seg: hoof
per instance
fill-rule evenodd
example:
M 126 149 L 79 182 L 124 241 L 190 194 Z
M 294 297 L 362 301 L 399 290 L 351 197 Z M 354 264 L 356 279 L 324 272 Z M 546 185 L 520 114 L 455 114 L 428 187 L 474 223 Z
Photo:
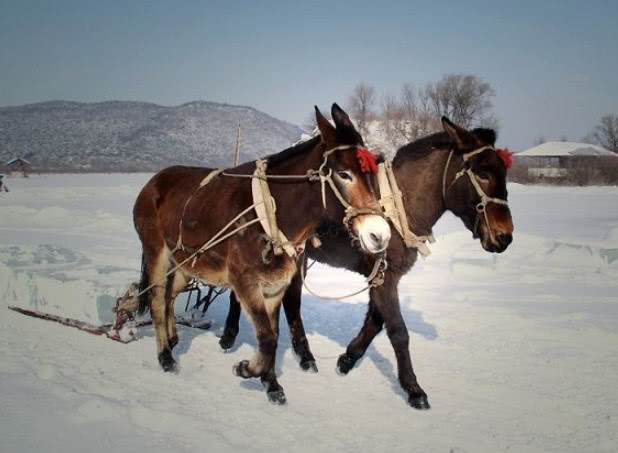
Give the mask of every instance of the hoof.
M 228 335 L 224 333 L 224 335 L 220 338 L 219 343 L 219 344 L 223 350 L 228 350 L 232 348 L 234 344 L 236 336 Z
M 409 395 L 408 402 L 413 408 L 420 410 L 427 410 L 431 407 L 428 402 L 427 395 L 423 394 L 413 394 Z
M 176 371 L 177 365 L 176 361 L 173 358 L 170 350 L 165 350 L 160 353 L 158 357 L 159 362 L 162 368 L 166 372 L 172 372 Z
M 355 361 L 351 357 L 346 354 L 342 354 L 337 361 L 337 365 L 336 370 L 339 375 L 347 375 L 350 370 L 354 367 Z
M 269 401 L 274 404 L 280 405 L 284 405 L 286 402 L 286 398 L 283 390 L 282 389 L 280 390 L 276 390 L 268 392 L 267 391 L 267 396 Z
M 240 362 L 233 366 L 233 370 L 232 370 L 234 375 L 247 379 L 248 378 L 255 377 L 250 372 L 248 366 L 249 366 L 249 362 L 248 360 L 244 360 Z
M 300 362 L 300 366 L 302 370 L 308 372 L 317 373 L 318 369 L 315 360 L 305 360 L 307 361 L 302 361 Z
M 178 336 L 174 336 L 170 338 L 168 342 L 170 350 L 174 348 L 179 342 Z

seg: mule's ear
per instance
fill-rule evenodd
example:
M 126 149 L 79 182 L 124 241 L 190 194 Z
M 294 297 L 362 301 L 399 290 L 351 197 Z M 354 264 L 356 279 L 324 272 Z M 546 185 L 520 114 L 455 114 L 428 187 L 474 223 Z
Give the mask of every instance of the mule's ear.
M 455 143 L 457 150 L 467 150 L 477 145 L 477 140 L 475 136 L 465 129 L 451 122 L 447 117 L 443 116 L 441 120 L 442 125 L 445 131 Z
M 334 145 L 336 141 L 336 129 L 332 125 L 321 113 L 317 106 L 314 106 L 316 114 L 316 118 L 317 126 L 320 132 L 323 141 L 328 145 Z
M 355 129 L 353 124 L 350 119 L 348 115 L 344 110 L 339 107 L 337 103 L 333 103 L 331 110 L 332 117 L 334 121 L 337 128 L 342 128 Z

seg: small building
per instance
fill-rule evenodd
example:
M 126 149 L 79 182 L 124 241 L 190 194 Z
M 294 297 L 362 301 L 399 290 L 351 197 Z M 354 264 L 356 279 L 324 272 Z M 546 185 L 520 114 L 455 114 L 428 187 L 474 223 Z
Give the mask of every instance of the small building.
M 24 159 L 18 157 L 6 162 L 5 167 L 6 167 L 6 171 L 9 177 L 27 177 L 31 170 L 31 166 L 30 162 Z
M 596 145 L 582 143 L 550 141 L 536 146 L 527 150 L 514 154 L 515 161 L 528 166 L 528 175 L 539 178 L 562 178 L 567 176 L 569 168 L 573 168 L 575 161 L 584 166 L 589 159 L 597 159 L 600 157 L 613 157 L 618 158 L 618 154 Z

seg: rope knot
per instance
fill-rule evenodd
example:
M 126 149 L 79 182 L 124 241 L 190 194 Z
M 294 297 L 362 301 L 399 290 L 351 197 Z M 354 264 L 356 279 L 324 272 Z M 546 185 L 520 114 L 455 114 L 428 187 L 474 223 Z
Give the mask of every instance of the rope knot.
M 320 172 L 316 170 L 310 169 L 308 171 L 307 169 L 306 175 L 307 179 L 311 182 L 316 182 L 320 181 Z

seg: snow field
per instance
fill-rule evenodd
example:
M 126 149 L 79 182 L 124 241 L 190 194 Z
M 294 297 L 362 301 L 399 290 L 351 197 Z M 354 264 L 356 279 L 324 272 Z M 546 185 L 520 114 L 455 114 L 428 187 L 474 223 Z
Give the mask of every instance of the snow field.
M 112 300 L 139 271 L 139 245 L 131 223 L 132 200 L 150 175 L 48 175 L 9 181 L 12 191 L 0 200 L 0 322 L 0 451 L 146 451 L 351 451 L 494 452 L 499 451 L 614 452 L 618 443 L 618 395 L 615 384 L 618 362 L 618 188 L 552 188 L 509 185 L 509 197 L 515 224 L 514 244 L 502 255 L 485 253 L 457 218 L 447 214 L 434 229 L 437 240 L 428 259 L 420 260 L 399 286 L 401 305 L 410 333 L 412 358 L 419 381 L 428 394 L 432 409 L 422 413 L 409 408 L 397 381 L 396 360 L 385 334 L 377 336 L 365 357 L 345 378 L 335 374 L 335 362 L 360 326 L 366 310 L 366 295 L 335 303 L 304 295 L 303 318 L 320 373 L 310 375 L 299 370 L 283 318 L 276 368 L 289 402 L 284 408 L 270 405 L 258 380 L 241 380 L 230 373 L 233 364 L 252 355 L 255 342 L 251 325 L 244 316 L 235 348 L 223 354 L 216 342 L 228 308 L 224 300 L 208 310 L 214 325 L 210 332 L 180 327 L 180 343 L 174 352 L 180 363 L 179 374 L 164 374 L 159 368 L 152 329 L 141 329 L 139 341 L 126 345 L 5 310 L 11 303 L 96 323 L 105 321 Z M 361 288 L 362 277 L 316 264 L 308 276 L 311 286 L 325 295 Z

